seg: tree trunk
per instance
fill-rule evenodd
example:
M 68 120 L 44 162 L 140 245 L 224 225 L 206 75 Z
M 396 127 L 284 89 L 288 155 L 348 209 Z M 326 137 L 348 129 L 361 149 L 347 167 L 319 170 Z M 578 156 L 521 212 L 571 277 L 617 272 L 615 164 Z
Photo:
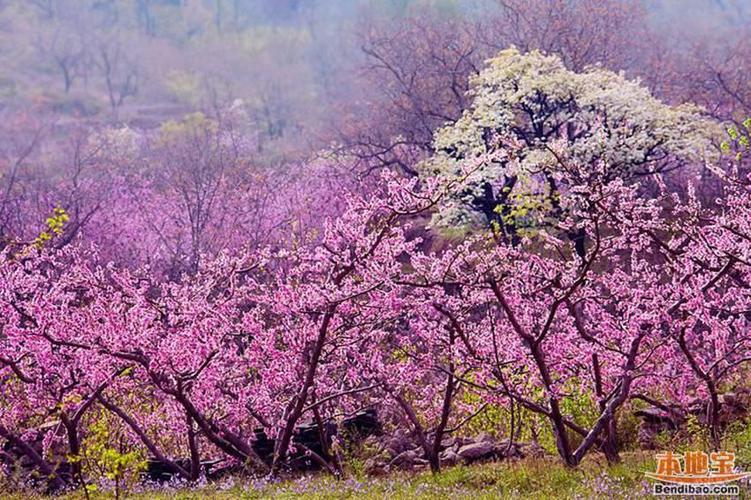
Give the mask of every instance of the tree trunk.
M 293 434 L 298 421 L 302 414 L 307 401 L 309 392 L 313 385 L 315 380 L 315 376 L 322 351 L 325 343 L 329 325 L 334 314 L 335 306 L 332 305 L 328 308 L 323 317 L 315 344 L 314 344 L 303 385 L 289 409 L 290 410 L 285 420 L 285 424 L 281 435 L 275 446 L 274 454 L 270 474 L 272 477 L 278 474 L 282 464 L 286 458 Z
M 614 415 L 605 426 L 603 444 L 601 448 L 606 458 L 609 463 L 620 463 L 620 458 L 617 447 L 617 433 L 615 417 Z M 601 415 L 607 410 L 607 404 L 603 389 L 601 373 L 601 367 L 597 353 L 593 353 L 592 360 L 595 384 L 595 390 L 598 401 L 599 410 Z
M 47 479 L 50 489 L 56 491 L 64 488 L 66 484 L 55 472 L 53 466 L 46 461 L 34 448 L 19 437 L 1 425 L 0 426 L 0 435 L 6 439 L 17 448 L 35 464 L 39 472 L 44 475 Z

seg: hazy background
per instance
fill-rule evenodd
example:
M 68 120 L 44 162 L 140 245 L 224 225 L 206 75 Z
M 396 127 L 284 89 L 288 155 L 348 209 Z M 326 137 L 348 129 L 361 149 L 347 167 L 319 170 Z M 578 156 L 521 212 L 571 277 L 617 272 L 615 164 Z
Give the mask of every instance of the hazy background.
M 416 24 L 426 30 L 423 40 L 430 40 L 427 26 L 454 22 L 466 43 L 473 45 L 472 66 L 505 43 L 502 38 L 493 39 L 492 20 L 503 11 L 502 1 L 490 0 L 3 0 L 0 5 L 0 109 L 25 109 L 51 116 L 59 130 L 71 121 L 121 123 L 145 130 L 198 109 L 208 114 L 234 106 L 247 114 L 248 125 L 257 133 L 259 161 L 276 163 L 298 158 L 360 132 L 354 131 L 380 107 L 379 100 L 394 82 L 366 50 L 386 38 L 397 39 Z M 741 0 L 651 0 L 645 4 L 651 29 L 662 35 L 661 43 L 688 51 L 698 40 L 722 38 L 749 21 L 749 2 Z M 451 30 L 444 27 L 437 31 L 448 49 L 464 41 L 446 39 Z M 400 40 L 407 49 L 422 35 L 412 33 L 410 41 Z M 416 49 L 413 55 L 418 63 L 421 56 Z M 393 96 L 383 97 L 393 103 Z M 620 69 L 631 69 L 624 63 Z

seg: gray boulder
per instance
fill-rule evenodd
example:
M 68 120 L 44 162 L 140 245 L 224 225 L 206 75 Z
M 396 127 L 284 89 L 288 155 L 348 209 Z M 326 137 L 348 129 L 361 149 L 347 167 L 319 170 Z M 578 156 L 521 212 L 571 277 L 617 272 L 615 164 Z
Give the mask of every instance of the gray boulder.
M 413 467 L 417 462 L 419 457 L 417 452 L 414 450 L 408 450 L 401 453 L 394 458 L 389 464 L 390 467 L 409 468 Z
M 468 462 L 493 458 L 495 454 L 496 446 L 492 441 L 481 441 L 470 444 L 468 444 L 460 448 L 457 455 Z
M 440 460 L 442 465 L 450 466 L 455 465 L 459 462 L 460 458 L 458 454 L 452 450 L 447 450 L 440 455 Z

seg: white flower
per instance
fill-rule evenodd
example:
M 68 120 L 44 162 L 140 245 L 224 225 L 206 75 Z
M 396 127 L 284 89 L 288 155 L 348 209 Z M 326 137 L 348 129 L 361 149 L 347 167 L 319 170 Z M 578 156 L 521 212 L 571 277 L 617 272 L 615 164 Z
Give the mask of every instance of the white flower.
M 568 70 L 557 56 L 549 56 L 536 51 L 524 54 L 512 47 L 487 62 L 488 66 L 472 80 L 472 105 L 456 122 L 436 131 L 434 138 L 435 155 L 421 164 L 421 170 L 434 174 L 460 176 L 462 162 L 487 155 L 495 159 L 478 169 L 471 182 L 478 187 L 488 183 L 498 191 L 505 176 L 515 176 L 526 181 L 517 184 L 515 190 L 533 185 L 529 179 L 544 172 L 550 175 L 564 163 L 571 162 L 580 165 L 607 165 L 606 176 L 627 178 L 638 172 L 659 170 L 670 162 L 705 164 L 717 155 L 713 143 L 722 132 L 720 124 L 705 117 L 700 108 L 692 105 L 671 106 L 660 101 L 637 81 L 630 81 L 620 74 L 597 67 L 578 73 Z M 456 202 L 445 210 L 472 210 L 467 203 L 460 207 Z M 456 214 L 444 218 L 456 220 Z M 512 151 L 508 149 L 508 144 L 515 144 Z

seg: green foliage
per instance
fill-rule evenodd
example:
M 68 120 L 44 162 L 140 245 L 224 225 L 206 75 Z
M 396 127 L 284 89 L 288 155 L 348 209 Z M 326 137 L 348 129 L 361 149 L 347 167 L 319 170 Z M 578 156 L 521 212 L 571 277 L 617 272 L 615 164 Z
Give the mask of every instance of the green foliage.
M 670 450 L 682 453 L 694 450 L 710 450 L 708 428 L 701 423 L 696 415 L 690 414 L 679 431 L 672 431 L 666 430 L 662 431 L 655 436 L 655 443 L 659 449 Z
M 513 418 L 514 424 L 514 439 L 518 442 L 535 442 L 551 454 L 557 454 L 554 435 L 547 418 L 524 408 L 515 405 Z M 496 405 L 488 405 L 463 427 L 461 432 L 466 435 L 473 436 L 484 432 L 502 439 L 508 438 L 511 432 L 512 413 L 510 409 L 504 406 Z M 461 399 L 471 407 L 479 406 L 477 395 L 470 393 L 465 393 Z
M 133 483 L 137 480 L 139 475 L 146 467 L 146 457 L 142 451 L 132 449 L 127 446 L 115 416 L 105 411 L 98 411 L 94 416 L 84 443 L 82 457 L 68 457 L 72 461 L 81 461 L 85 472 L 93 472 L 93 476 L 103 476 L 119 485 Z M 96 491 L 95 486 L 89 484 L 89 491 Z
M 504 193 L 509 195 L 507 203 L 498 205 L 494 210 L 501 218 L 504 225 L 513 226 L 520 237 L 534 237 L 541 225 L 548 216 L 560 202 L 560 193 L 556 192 L 539 193 L 531 190 L 511 192 L 509 186 L 502 189 Z M 497 224 L 493 224 L 494 231 L 499 232 L 500 228 Z
M 461 431 L 468 435 L 476 435 L 484 432 L 495 435 L 507 435 L 509 430 L 510 412 L 506 408 L 495 405 L 488 406 L 471 420 L 466 425 Z M 474 395 L 465 394 L 463 399 L 469 404 L 475 404 L 477 397 Z
M 69 216 L 65 210 L 57 206 L 53 211 L 50 217 L 45 220 L 46 229 L 40 233 L 34 241 L 34 245 L 39 248 L 41 248 L 57 236 L 61 235 L 64 231 L 65 225 L 69 220 Z
M 654 441 L 658 449 L 668 449 L 672 450 L 674 448 L 673 444 L 674 440 L 674 434 L 666 430 L 662 430 L 655 435 Z
M 572 386 L 565 390 L 567 395 L 561 402 L 561 407 L 564 414 L 570 415 L 575 422 L 586 427 L 591 427 L 599 416 L 599 411 L 590 394 L 582 390 L 576 380 L 571 380 L 569 385 Z
M 688 416 L 685 426 L 685 438 L 681 444 L 676 448 L 682 452 L 699 449 L 708 449 L 708 430 L 706 426 L 701 423 L 696 415 L 692 414 Z
M 721 148 L 723 153 L 728 154 L 735 152 L 735 157 L 737 161 L 741 160 L 745 152 L 748 152 L 751 148 L 751 118 L 748 118 L 743 121 L 740 127 L 732 125 L 727 128 L 728 139 L 721 143 Z
M 165 145 L 169 145 L 177 143 L 182 139 L 193 137 L 199 137 L 212 136 L 218 132 L 218 123 L 205 115 L 201 112 L 196 112 L 185 115 L 181 120 L 170 120 L 162 124 L 159 130 L 161 142 Z
M 745 470 L 751 470 L 751 420 L 738 420 L 729 425 L 724 434 L 724 445 L 727 450 L 735 452 L 736 456 L 736 464 Z
M 620 450 L 625 451 L 635 451 L 639 450 L 639 443 L 637 438 L 639 428 L 641 421 L 639 417 L 635 416 L 630 406 L 626 404 L 616 416 L 617 422 L 616 428 L 618 445 Z
M 201 78 L 192 72 L 180 71 L 171 71 L 164 77 L 164 84 L 171 95 L 175 97 L 178 101 L 186 103 L 194 106 L 200 103 L 202 89 L 201 88 Z

